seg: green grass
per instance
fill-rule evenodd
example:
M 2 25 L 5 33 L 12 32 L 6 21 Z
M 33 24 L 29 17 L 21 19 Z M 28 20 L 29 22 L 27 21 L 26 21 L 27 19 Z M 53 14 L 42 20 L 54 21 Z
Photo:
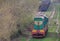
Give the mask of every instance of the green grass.
M 46 38 L 42 41 L 56 41 L 56 38 Z
M 33 38 L 29 41 L 56 41 L 58 39 L 55 37 L 56 38 L 50 37 L 51 38 L 47 37 L 46 38 L 40 39 L 33 39 Z
M 26 41 L 26 38 L 24 37 L 20 39 L 22 40 L 20 41 Z

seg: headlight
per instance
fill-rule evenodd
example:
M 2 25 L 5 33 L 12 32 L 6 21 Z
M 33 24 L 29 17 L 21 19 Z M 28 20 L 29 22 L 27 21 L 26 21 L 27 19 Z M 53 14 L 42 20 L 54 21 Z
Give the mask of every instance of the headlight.
M 44 30 L 40 30 L 40 32 L 46 32 Z
M 32 30 L 32 32 L 37 32 L 37 30 Z

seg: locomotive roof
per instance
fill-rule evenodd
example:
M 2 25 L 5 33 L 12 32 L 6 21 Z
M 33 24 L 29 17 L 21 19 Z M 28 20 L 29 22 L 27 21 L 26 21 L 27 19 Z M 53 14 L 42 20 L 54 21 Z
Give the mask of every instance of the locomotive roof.
M 48 17 L 43 13 L 45 12 L 38 12 L 38 14 L 34 17 L 37 18 L 43 18 L 44 20 L 44 17 Z

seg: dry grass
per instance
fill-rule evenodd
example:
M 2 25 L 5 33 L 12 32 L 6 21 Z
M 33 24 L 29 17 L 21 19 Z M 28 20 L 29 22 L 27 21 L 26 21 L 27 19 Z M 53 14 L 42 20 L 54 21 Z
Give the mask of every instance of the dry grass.
M 25 23 L 27 25 L 29 25 L 30 22 L 32 22 L 33 11 L 37 10 L 38 2 L 38 0 L 4 0 L 6 1 L 3 0 L 0 4 L 0 41 L 10 41 L 10 36 L 16 32 L 20 29 L 20 30 L 23 29 L 23 30 L 27 27 L 24 27 Z M 21 25 L 20 26 L 18 29 L 17 24 Z M 0 1 L 1 1 L 2 0 L 0 0 Z

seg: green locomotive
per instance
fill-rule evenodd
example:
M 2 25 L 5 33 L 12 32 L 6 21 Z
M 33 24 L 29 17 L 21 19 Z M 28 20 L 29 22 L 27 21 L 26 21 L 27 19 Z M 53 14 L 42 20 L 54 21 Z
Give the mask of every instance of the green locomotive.
M 32 37 L 45 37 L 48 31 L 48 18 L 46 16 L 40 15 L 39 17 L 35 17 L 34 20 L 34 26 L 32 32 Z

